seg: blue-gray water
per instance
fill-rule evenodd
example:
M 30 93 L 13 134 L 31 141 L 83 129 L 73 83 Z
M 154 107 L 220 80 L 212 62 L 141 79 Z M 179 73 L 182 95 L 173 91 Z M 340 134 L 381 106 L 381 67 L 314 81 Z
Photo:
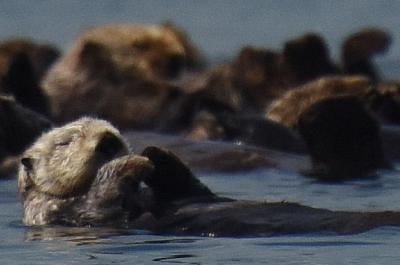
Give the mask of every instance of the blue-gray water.
M 107 23 L 122 22 L 155 23 L 169 19 L 184 28 L 210 59 L 216 61 L 233 56 L 242 45 L 251 44 L 279 49 L 284 41 L 309 31 L 315 31 L 323 34 L 331 47 L 333 57 L 337 57 L 341 39 L 349 33 L 366 26 L 382 26 L 393 33 L 394 41 L 389 53 L 378 59 L 381 71 L 387 78 L 397 78 L 400 73 L 400 52 L 399 25 L 400 1 L 381 1 L 365 0 L 343 1 L 265 1 L 261 0 L 243 1 L 115 1 L 48 1 L 42 0 L 11 1 L 0 1 L 0 40 L 13 36 L 25 36 L 54 43 L 65 49 L 70 45 L 79 32 L 90 26 Z M 0 185 L 0 253 L 1 264 L 212 264 L 399 264 L 400 230 L 396 228 L 382 228 L 358 235 L 348 236 L 285 236 L 270 238 L 239 239 L 156 236 L 143 231 L 119 231 L 103 229 L 48 227 L 35 229 L 23 227 L 20 222 L 21 212 L 15 180 L 1 180 Z M 339 185 L 325 185 L 314 182 L 290 171 L 266 169 L 242 174 L 201 174 L 201 179 L 219 194 L 230 197 L 271 201 L 285 200 L 298 202 L 312 206 L 339 210 L 400 210 L 400 172 L 396 170 L 382 172 L 381 177 L 374 180 L 354 181 Z
M 126 230 L 122 231 L 99 228 L 69 228 L 61 227 L 27 228 L 20 224 L 20 207 L 16 194 L 16 184 L 14 180 L 0 181 L 0 203 L 1 207 L 0 220 L 0 253 L 3 264 L 159 264 L 163 261 L 167 264 L 387 264 L 398 264 L 400 241 L 400 229 L 388 227 L 378 229 L 358 235 L 344 236 L 322 236 L 318 235 L 296 236 L 284 236 L 269 238 L 216 238 L 156 236 L 143 231 Z M 219 194 L 237 198 L 276 201 L 286 200 L 299 202 L 309 205 L 334 209 L 359 210 L 400 210 L 398 203 L 400 199 L 400 171 L 382 172 L 380 179 L 361 181 L 355 181 L 334 185 L 319 184 L 294 173 L 269 169 L 231 175 L 221 174 L 201 174 L 201 179 Z

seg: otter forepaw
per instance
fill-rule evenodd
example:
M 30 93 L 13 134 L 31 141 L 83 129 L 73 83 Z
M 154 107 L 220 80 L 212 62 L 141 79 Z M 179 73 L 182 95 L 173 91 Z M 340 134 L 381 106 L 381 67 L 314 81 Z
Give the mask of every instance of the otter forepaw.
M 209 189 L 198 180 L 187 166 L 172 152 L 155 146 L 151 146 L 146 148 L 145 148 L 141 155 L 149 158 L 154 165 L 154 171 L 144 179 L 145 184 L 151 188 L 157 201 L 162 202 L 166 202 L 178 199 L 197 196 L 212 196 L 213 194 Z
M 99 171 L 97 175 L 97 182 L 101 183 L 104 182 L 109 182 L 113 179 L 118 180 L 116 179 L 129 178 L 134 180 L 138 183 L 143 180 L 144 177 L 150 174 L 154 170 L 154 166 L 152 162 L 146 157 L 135 155 L 126 155 L 111 161 L 103 166 Z

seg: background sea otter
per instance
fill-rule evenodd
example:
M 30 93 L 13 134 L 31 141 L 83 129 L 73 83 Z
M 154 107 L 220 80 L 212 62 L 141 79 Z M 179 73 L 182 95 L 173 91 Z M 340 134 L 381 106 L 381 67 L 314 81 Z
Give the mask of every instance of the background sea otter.
M 151 127 L 179 92 L 177 88 L 168 82 L 172 79 L 178 77 L 184 69 L 193 68 L 201 61 L 199 53 L 186 35 L 171 24 L 158 26 L 152 25 L 124 25 L 111 25 L 94 28 L 82 34 L 76 41 L 74 45 L 51 69 L 42 82 L 42 86 L 51 103 L 51 109 L 53 117 L 60 122 L 70 121 L 85 115 L 93 114 L 111 121 L 119 127 Z

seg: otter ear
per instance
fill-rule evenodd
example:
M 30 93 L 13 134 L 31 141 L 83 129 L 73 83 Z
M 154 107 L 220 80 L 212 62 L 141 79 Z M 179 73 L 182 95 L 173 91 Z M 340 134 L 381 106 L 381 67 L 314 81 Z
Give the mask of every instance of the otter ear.
M 89 69 L 100 69 L 105 66 L 109 64 L 111 62 L 110 58 L 109 53 L 105 47 L 99 43 L 97 43 L 93 41 L 88 41 L 83 44 L 83 45 L 82 49 L 80 53 L 80 63 L 85 66 L 89 67 L 93 67 Z
M 21 163 L 26 171 L 28 171 L 28 172 L 33 170 L 33 160 L 32 158 L 24 157 L 23 157 L 20 162 L 21 162 Z

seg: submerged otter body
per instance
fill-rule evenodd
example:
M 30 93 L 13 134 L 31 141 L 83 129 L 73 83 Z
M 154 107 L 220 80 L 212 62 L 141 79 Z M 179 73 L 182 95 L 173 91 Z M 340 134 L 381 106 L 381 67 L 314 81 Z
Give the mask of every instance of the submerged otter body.
M 291 234 L 323 232 L 333 232 L 343 234 L 356 233 L 384 225 L 400 225 L 400 213 L 394 212 L 361 213 L 353 212 L 338 212 L 313 208 L 292 203 L 272 203 L 236 200 L 217 196 L 198 180 L 187 166 L 183 164 L 177 156 L 170 152 L 156 147 L 148 147 L 139 155 L 129 155 L 125 141 L 116 129 L 105 121 L 85 118 L 55 129 L 44 135 L 30 148 L 26 151 L 22 160 L 19 175 L 19 189 L 23 202 L 23 222 L 27 225 L 41 225 L 56 224 L 80 226 L 85 225 L 108 225 L 150 230 L 156 233 L 184 235 L 229 236 L 269 236 L 283 234 Z

